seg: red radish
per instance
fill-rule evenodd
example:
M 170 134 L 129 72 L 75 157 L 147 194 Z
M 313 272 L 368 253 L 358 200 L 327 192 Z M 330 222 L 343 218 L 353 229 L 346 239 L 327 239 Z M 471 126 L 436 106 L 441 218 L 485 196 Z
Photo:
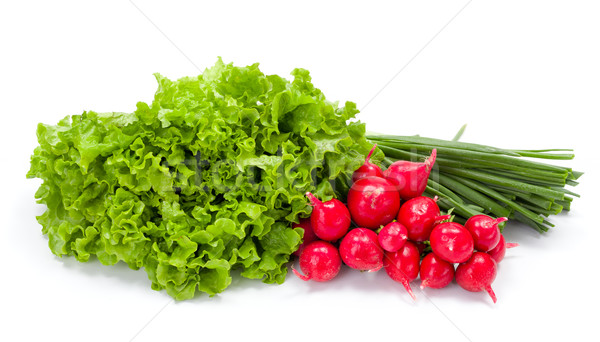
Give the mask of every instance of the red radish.
M 496 263 L 489 254 L 482 252 L 475 252 L 468 261 L 458 266 L 456 270 L 456 280 L 459 285 L 466 290 L 473 292 L 478 292 L 483 291 L 487 291 L 495 304 L 497 300 L 495 293 L 492 291 L 491 285 L 495 278 L 497 273 L 497 267 Z
M 464 228 L 461 224 L 453 222 L 445 222 L 436 226 L 431 233 L 430 238 L 430 244 L 433 252 L 442 259 L 452 263 L 459 263 L 467 261 L 471 256 L 474 250 L 474 242 L 472 237 L 468 230 Z
M 420 255 L 416 246 L 408 240 L 403 247 L 399 251 L 391 253 L 386 251 L 383 262 L 383 266 L 390 278 L 402 284 L 414 300 L 417 300 L 410 286 L 410 282 L 416 279 L 419 273 L 419 267 Z
M 419 196 L 409 200 L 402 205 L 397 216 L 397 221 L 403 224 L 408 229 L 408 239 L 415 241 L 424 241 L 429 240 L 430 234 L 436 223 L 449 218 L 449 215 L 440 216 L 440 210 L 435 200 L 424 196 Z
M 397 161 L 390 165 L 383 173 L 384 177 L 389 180 L 392 184 L 396 186 L 402 199 L 406 200 L 417 197 L 422 195 L 426 187 L 428 178 L 436 158 L 437 150 L 433 149 L 430 157 L 424 163 L 418 163 L 407 161 Z
M 383 177 L 383 173 L 380 167 L 370 162 L 370 159 L 375 150 L 377 145 L 375 144 L 365 159 L 365 163 L 354 172 L 352 176 L 352 181 L 355 182 L 362 178 L 371 177 Z
M 440 258 L 434 253 L 430 253 L 425 256 L 421 262 L 420 269 L 421 289 L 428 287 L 439 289 L 444 287 L 451 283 L 455 272 L 454 265 Z
M 312 227 L 310 218 L 301 218 L 299 222 L 292 225 L 293 228 L 302 228 L 304 231 L 303 240 L 302 244 L 300 244 L 298 248 L 293 254 L 300 257 L 303 248 L 308 244 L 318 239 L 314 232 Z
M 348 206 L 352 219 L 358 226 L 372 229 L 376 229 L 392 221 L 396 216 L 400 207 L 400 198 L 394 186 L 389 183 L 386 179 L 377 177 L 368 177 L 360 179 L 354 183 L 348 192 L 347 199 Z
M 394 221 L 386 225 L 382 229 L 378 234 L 378 241 L 380 246 L 386 251 L 391 252 L 395 252 L 403 247 L 408 238 L 407 234 L 407 230 L 405 226 L 398 222 Z
M 500 263 L 504 258 L 507 247 L 508 248 L 518 247 L 520 245 L 517 243 L 506 243 L 503 235 L 500 235 L 500 241 L 497 245 L 497 246 L 487 252 L 496 262 L 496 263 Z
M 474 240 L 475 249 L 482 252 L 486 252 L 492 249 L 499 243 L 501 234 L 497 224 L 509 220 L 505 217 L 494 219 L 486 215 L 480 214 L 482 215 L 475 215 L 466 220 L 465 227 L 471 234 Z
M 342 240 L 339 247 L 339 251 L 342 259 L 345 264 L 352 268 L 363 271 L 378 271 L 383 265 L 383 259 L 384 253 L 378 242 L 377 234 L 373 230 L 362 228 L 357 228 L 349 231 Z
M 313 194 L 308 192 L 306 194 L 314 208 L 311 217 L 311 225 L 316 236 L 321 239 L 327 241 L 333 241 L 337 240 L 345 235 L 349 228 L 351 223 L 350 213 L 346 207 L 341 201 L 334 199 L 324 202 L 319 201 Z
M 292 268 L 293 273 L 301 279 L 306 281 L 309 280 L 320 282 L 328 281 L 334 278 L 339 272 L 341 268 L 341 259 L 338 250 L 330 243 L 323 241 L 315 241 L 305 246 L 301 254 L 299 261 L 300 267 L 304 275 L 301 274 L 296 270 Z

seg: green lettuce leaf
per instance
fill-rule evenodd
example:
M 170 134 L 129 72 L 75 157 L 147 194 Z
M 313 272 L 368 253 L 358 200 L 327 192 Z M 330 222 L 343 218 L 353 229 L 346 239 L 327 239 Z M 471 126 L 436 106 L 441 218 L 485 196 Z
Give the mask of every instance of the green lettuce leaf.
M 304 195 L 308 190 L 325 200 L 343 194 L 346 180 L 353 170 L 360 166 L 371 146 L 364 137 L 366 127 L 358 121 L 349 122 L 358 112 L 353 102 L 341 106 L 327 100 L 321 91 L 313 86 L 308 70 L 295 69 L 292 82 L 276 75 L 264 75 L 256 64 L 241 68 L 219 61 L 198 77 L 186 77 L 174 82 L 157 74 L 158 88 L 152 104 L 138 103 L 134 113 L 97 113 L 92 111 L 66 117 L 56 125 L 39 124 L 37 131 L 39 145 L 33 153 L 28 178 L 41 178 L 43 182 L 35 197 L 48 208 L 38 219 L 48 237 L 50 250 L 58 256 L 70 255 L 84 262 L 95 256 L 102 264 L 110 265 L 123 261 L 133 269 L 145 268 L 154 290 L 164 290 L 178 300 L 192 298 L 198 291 L 213 295 L 223 291 L 231 282 L 231 270 L 239 269 L 242 276 L 270 283 L 282 283 L 285 279 L 288 261 L 302 240 L 303 229 L 292 229 L 292 223 L 312 212 Z

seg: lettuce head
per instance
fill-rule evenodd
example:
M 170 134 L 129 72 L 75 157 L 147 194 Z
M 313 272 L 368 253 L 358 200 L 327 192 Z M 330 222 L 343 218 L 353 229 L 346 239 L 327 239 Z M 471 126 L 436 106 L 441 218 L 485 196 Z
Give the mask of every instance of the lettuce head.
M 313 86 L 308 70 L 296 69 L 292 72 L 293 80 L 289 81 L 279 76 L 262 74 L 257 64 L 245 67 L 224 64 L 219 58 L 215 66 L 195 77 L 187 77 L 174 81 L 157 74 L 158 87 L 152 104 L 138 103 L 134 113 L 98 113 L 91 111 L 66 117 L 55 125 L 39 124 L 37 130 L 39 145 L 33 153 L 28 177 L 44 180 L 35 197 L 48 208 L 38 219 L 52 252 L 59 256 L 71 256 L 82 262 L 95 258 L 107 266 L 123 261 L 132 269 L 145 269 L 154 290 L 164 289 L 177 300 L 192 298 L 198 291 L 213 295 L 226 289 L 231 282 L 231 271 L 237 269 L 243 277 L 260 279 L 266 283 L 283 283 L 291 255 L 302 241 L 303 229 L 291 227 L 301 217 L 307 217 L 312 212 L 304 193 L 311 191 L 324 200 L 344 195 L 349 174 L 361 165 L 371 145 L 364 137 L 365 125 L 352 119 L 358 112 L 355 104 L 348 102 L 343 106 L 327 100 L 321 91 Z

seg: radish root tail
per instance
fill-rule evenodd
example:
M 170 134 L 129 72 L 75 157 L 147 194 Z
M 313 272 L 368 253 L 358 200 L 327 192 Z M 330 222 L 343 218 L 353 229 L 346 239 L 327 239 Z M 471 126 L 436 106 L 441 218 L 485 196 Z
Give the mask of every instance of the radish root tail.
M 485 289 L 486 291 L 492 299 L 495 304 L 497 302 L 497 298 L 491 286 L 487 286 Z
M 306 195 L 308 198 L 312 206 L 316 206 L 321 204 L 322 202 L 313 195 L 312 193 L 308 192 L 307 191 Z
M 444 215 L 436 216 L 434 219 L 435 224 L 437 224 L 442 223 L 442 222 L 450 219 L 451 217 L 451 215 L 447 214 L 449 215 Z
M 402 283 L 406 290 L 409 294 L 413 300 L 414 301 L 416 301 L 416 297 L 413 292 L 411 287 L 408 281 L 404 280 L 406 281 L 402 281 Z
M 427 159 L 425 162 L 425 164 L 428 170 L 431 170 L 435 162 L 437 154 L 437 149 L 434 148 L 431 153 L 431 154 Z
M 311 279 L 310 276 L 300 274 L 297 270 L 292 267 L 292 270 L 295 275 L 301 279 L 305 281 L 307 281 Z
M 365 160 L 365 163 L 368 163 L 377 146 L 377 144 L 374 144 L 374 145 L 367 156 Z
M 501 217 L 496 219 L 493 222 L 494 225 L 497 225 L 503 222 L 509 221 L 507 217 Z

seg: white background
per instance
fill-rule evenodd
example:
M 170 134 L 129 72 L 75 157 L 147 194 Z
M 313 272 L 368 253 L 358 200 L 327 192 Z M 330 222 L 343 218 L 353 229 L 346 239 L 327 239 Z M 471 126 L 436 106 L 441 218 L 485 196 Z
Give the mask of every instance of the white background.
M 600 111 L 600 9 L 598 1 L 462 1 L 326 2 L 301 1 L 294 4 L 255 1 L 209 4 L 178 1 L 138 1 L 3 1 L 0 6 L 0 93 L 2 165 L 0 243 L 0 310 L 2 317 L 0 340 L 114 341 L 193 340 L 431 340 L 455 341 L 574 340 L 597 335 L 598 281 L 598 194 L 598 123 L 593 121 Z M 269 285 L 236 277 L 230 288 L 212 299 L 205 296 L 176 304 L 163 292 L 152 291 L 146 273 L 118 265 L 110 267 L 52 256 L 35 218 L 45 210 L 33 200 L 39 180 L 25 180 L 29 157 L 36 144 L 35 129 L 38 122 L 53 124 L 64 116 L 88 110 L 133 112 L 137 101 L 151 101 L 155 90 L 154 71 L 174 79 L 195 74 L 215 63 L 217 56 L 241 66 L 260 61 L 263 72 L 287 75 L 295 66 L 310 69 L 315 84 L 332 100 L 354 100 L 363 111 L 359 116 L 372 131 L 451 138 L 463 123 L 470 124 L 462 140 L 511 148 L 574 147 L 577 157 L 567 164 L 586 172 L 577 191 L 582 195 L 570 213 L 555 218 L 556 228 L 542 236 L 527 227 L 512 223 L 506 230 L 507 241 L 520 242 L 521 248 L 509 250 L 493 285 L 499 300 L 494 306 L 485 293 L 467 293 L 454 284 L 445 289 L 421 292 L 413 282 L 418 300 L 414 304 L 401 286 L 388 279 L 385 273 L 363 274 L 346 269 L 330 284 L 305 283 L 292 276 L 282 285 Z

